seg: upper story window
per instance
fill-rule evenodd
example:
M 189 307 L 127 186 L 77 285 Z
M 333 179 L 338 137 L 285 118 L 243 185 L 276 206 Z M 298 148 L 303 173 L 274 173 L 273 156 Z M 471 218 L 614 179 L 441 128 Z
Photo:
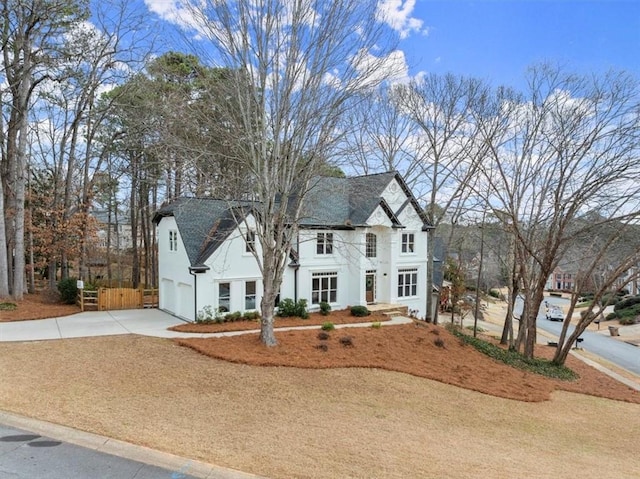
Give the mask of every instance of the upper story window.
M 371 233 L 366 233 L 366 258 L 373 258 L 377 257 L 377 238 L 375 234 Z
M 250 253 L 255 252 L 255 247 L 256 235 L 254 231 L 248 231 L 245 235 L 245 252 Z
M 317 233 L 317 248 L 316 250 L 317 254 L 333 254 L 333 233 Z
M 414 233 L 402 233 L 401 250 L 402 253 L 415 253 L 415 237 Z
M 169 251 L 174 252 L 178 251 L 178 237 L 177 230 L 169 230 Z

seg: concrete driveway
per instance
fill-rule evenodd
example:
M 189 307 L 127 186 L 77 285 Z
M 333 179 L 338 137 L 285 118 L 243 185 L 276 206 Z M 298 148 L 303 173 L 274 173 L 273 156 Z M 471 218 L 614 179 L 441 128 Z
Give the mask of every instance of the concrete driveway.
M 89 312 L 84 312 L 64 317 L 38 320 L 9 322 L 0 322 L 0 341 L 23 341 L 60 339 L 81 337 L 132 334 L 161 337 L 188 337 L 188 334 L 172 332 L 166 329 L 171 326 L 182 323 L 180 319 L 157 309 L 136 309 L 132 310 Z

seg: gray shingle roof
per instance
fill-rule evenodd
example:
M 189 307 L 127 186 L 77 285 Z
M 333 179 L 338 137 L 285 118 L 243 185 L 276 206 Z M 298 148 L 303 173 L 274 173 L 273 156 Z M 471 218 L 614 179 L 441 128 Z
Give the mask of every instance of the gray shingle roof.
M 388 172 L 371 175 L 346 178 L 320 177 L 311 182 L 302 211 L 300 222 L 301 228 L 350 228 L 366 226 L 366 221 L 378 206 L 382 206 L 394 224 L 400 226 L 397 219 L 382 197 L 382 192 L 396 178 L 427 226 L 427 220 L 416 201 L 397 172 Z M 159 209 L 154 216 L 154 222 L 158 223 L 165 216 L 174 216 L 192 266 L 201 265 L 224 241 L 235 228 L 239 217 L 243 218 L 251 208 L 251 203 L 203 198 L 181 198 Z

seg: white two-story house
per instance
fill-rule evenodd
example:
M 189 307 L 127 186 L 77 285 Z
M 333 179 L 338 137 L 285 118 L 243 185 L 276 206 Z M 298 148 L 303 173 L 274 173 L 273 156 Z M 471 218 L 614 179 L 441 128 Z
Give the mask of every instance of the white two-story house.
M 419 316 L 425 316 L 427 287 L 427 231 L 430 227 L 415 198 L 397 171 L 379 174 L 346 178 L 323 177 L 315 180 L 305 199 L 299 232 L 292 250 L 280 290 L 279 298 L 306 299 L 310 310 L 319 309 L 319 302 L 329 302 L 334 310 L 351 306 L 380 303 L 399 304 L 416 311 Z M 153 218 L 158 228 L 160 308 L 188 320 L 194 320 L 205 305 L 224 311 L 243 311 L 259 309 L 262 292 L 262 277 L 252 250 L 260 251 L 260 245 L 254 230 L 255 221 L 249 208 L 240 208 L 240 203 L 204 198 L 182 198 L 161 208 Z

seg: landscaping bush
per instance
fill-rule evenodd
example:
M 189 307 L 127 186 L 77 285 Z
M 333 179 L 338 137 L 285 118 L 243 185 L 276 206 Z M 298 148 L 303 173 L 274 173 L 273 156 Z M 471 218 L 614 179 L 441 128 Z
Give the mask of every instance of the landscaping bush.
M 331 322 L 326 322 L 322 324 L 321 329 L 324 331 L 331 331 L 335 329 L 335 325 Z
M 445 343 L 443 339 L 439 337 L 435 339 L 434 342 L 435 345 L 440 348 L 445 348 Z
M 625 316 L 620 318 L 619 321 L 620 325 L 633 325 L 637 323 L 637 317 L 636 315 L 630 316 Z
M 279 302 L 277 316 L 284 317 L 299 317 L 303 319 L 308 319 L 307 302 L 304 298 L 296 302 L 289 298 L 285 298 Z
M 608 321 L 616 319 L 618 317 L 616 313 L 614 312 L 610 312 L 612 313 L 607 314 L 605 318 L 606 321 Z
M 225 321 L 230 322 L 238 321 L 238 320 L 242 319 L 242 314 L 239 310 L 235 312 L 226 314 L 224 317 Z
M 365 317 L 371 314 L 369 310 L 364 306 L 352 306 L 350 312 L 352 316 L 361 317 Z
M 321 343 L 317 345 L 316 348 L 322 350 L 320 351 L 327 352 L 328 350 L 328 344 L 326 343 Z
M 638 304 L 640 304 L 640 295 L 636 295 L 622 300 L 616 303 L 614 307 L 614 311 L 622 310 L 625 309 L 629 308 Z
M 260 318 L 260 313 L 257 311 L 246 311 L 243 315 L 243 319 L 249 321 L 254 321 Z
M 380 329 L 382 327 L 382 323 L 379 321 L 375 322 L 374 321 L 371 325 L 372 328 L 376 329 Z
M 502 299 L 502 295 L 500 291 L 496 289 L 490 289 L 488 294 L 490 295 L 488 296 L 498 299 Z
M 339 339 L 340 344 L 341 344 L 346 347 L 353 347 L 353 338 L 350 336 L 344 336 Z
M 330 337 L 330 335 L 325 331 L 320 331 L 317 336 L 318 339 L 322 341 L 328 340 Z
M 66 304 L 75 304 L 77 297 L 77 279 L 73 278 L 67 278 L 59 281 L 57 286 L 62 302 Z
M 330 314 L 331 308 L 330 304 L 326 302 L 321 302 L 319 303 L 320 311 L 321 315 L 326 316 Z
M 12 311 L 16 310 L 17 306 L 16 303 L 8 302 L 1 302 L 0 305 L 0 311 Z
M 198 311 L 195 321 L 196 323 L 201 324 L 221 323 L 224 322 L 224 318 L 217 309 L 215 309 L 210 305 L 206 305 L 202 310 Z

